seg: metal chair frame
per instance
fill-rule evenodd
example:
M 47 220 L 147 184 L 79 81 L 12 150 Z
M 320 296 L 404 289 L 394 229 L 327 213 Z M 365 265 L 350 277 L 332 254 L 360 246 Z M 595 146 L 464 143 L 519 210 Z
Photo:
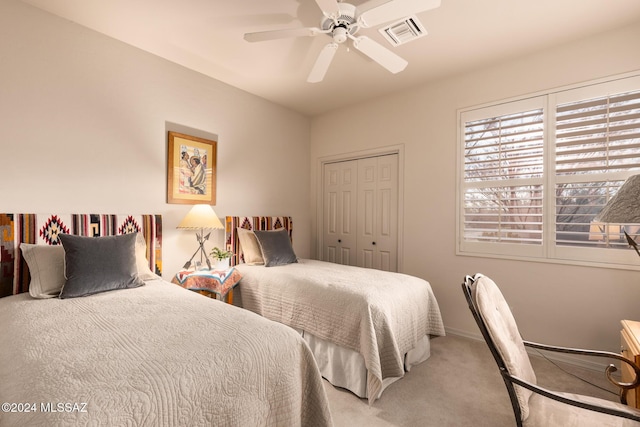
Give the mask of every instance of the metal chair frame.
M 640 411 L 636 414 L 626 412 L 611 408 L 583 402 L 572 399 L 521 379 L 511 374 L 508 370 L 504 361 L 498 351 L 478 310 L 476 302 L 473 297 L 471 289 L 472 284 L 477 280 L 477 276 L 466 276 L 462 286 L 463 291 L 471 312 L 496 362 L 508 392 L 518 427 L 522 427 L 522 411 L 516 396 L 514 384 L 518 385 L 546 397 L 566 404 L 593 411 L 633 420 L 640 421 Z M 634 381 L 627 383 L 618 382 L 612 377 L 612 373 L 618 370 L 613 364 L 608 365 L 605 371 L 606 378 L 614 385 L 620 389 L 620 402 L 626 405 L 626 395 L 628 390 L 635 388 L 640 384 L 640 367 L 630 360 L 618 354 L 612 352 L 571 348 L 546 345 L 523 340 L 524 346 L 549 351 L 579 355 L 593 356 L 619 360 L 629 365 L 635 372 Z

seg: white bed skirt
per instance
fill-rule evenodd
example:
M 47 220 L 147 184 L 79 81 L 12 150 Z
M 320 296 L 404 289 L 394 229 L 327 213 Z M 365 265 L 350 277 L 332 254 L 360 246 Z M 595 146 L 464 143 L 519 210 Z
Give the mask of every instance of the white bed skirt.
M 308 344 L 314 356 L 322 376 L 334 386 L 344 388 L 361 398 L 368 398 L 367 387 L 367 371 L 363 356 L 356 351 L 332 343 L 301 330 L 293 328 L 300 333 Z M 411 367 L 427 360 L 430 356 L 430 337 L 426 334 L 411 351 L 407 353 L 404 358 L 405 372 L 409 371 Z M 234 291 L 233 305 L 243 308 L 241 292 L 238 286 Z M 402 377 L 391 377 L 383 380 L 382 388 L 376 399 L 380 397 L 383 391 L 391 384 Z
M 305 339 L 314 355 L 322 376 L 335 386 L 347 389 L 361 398 L 367 398 L 367 371 L 363 355 L 353 350 L 339 346 L 323 339 L 317 337 L 305 331 L 297 330 Z M 427 360 L 430 356 L 430 336 L 425 336 L 419 341 L 417 346 L 406 354 L 404 359 L 405 371 L 409 371 L 411 367 Z M 380 397 L 383 391 L 391 384 L 402 377 L 391 377 L 383 380 L 382 388 L 376 399 Z

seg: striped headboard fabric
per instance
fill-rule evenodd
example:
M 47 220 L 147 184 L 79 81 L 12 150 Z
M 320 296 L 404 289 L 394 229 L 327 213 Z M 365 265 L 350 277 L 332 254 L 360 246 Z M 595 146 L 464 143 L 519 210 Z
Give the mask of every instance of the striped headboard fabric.
M 226 216 L 226 231 L 225 235 L 226 246 L 227 250 L 232 252 L 232 256 L 229 264 L 233 266 L 244 262 L 243 255 L 240 251 L 240 247 L 237 232 L 238 227 L 250 230 L 273 230 L 283 228 L 288 231 L 290 239 L 292 239 L 292 217 L 280 216 L 276 217 L 268 216 L 242 217 L 234 216 Z
M 30 278 L 26 262 L 22 256 L 19 248 L 21 243 L 56 245 L 61 244 L 58 235 L 62 233 L 92 237 L 116 235 L 139 232 L 143 233 L 147 246 L 147 257 L 151 270 L 160 276 L 162 268 L 162 216 L 153 214 L 133 215 L 98 214 L 24 214 L 0 213 L 0 297 L 28 292 Z

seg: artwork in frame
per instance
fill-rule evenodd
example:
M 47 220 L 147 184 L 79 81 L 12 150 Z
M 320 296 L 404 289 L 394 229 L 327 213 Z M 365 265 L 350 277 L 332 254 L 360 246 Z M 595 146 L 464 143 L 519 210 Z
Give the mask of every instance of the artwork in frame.
M 174 204 L 205 204 L 216 205 L 216 175 L 217 141 L 205 139 L 175 132 L 169 130 L 168 137 L 167 203 Z

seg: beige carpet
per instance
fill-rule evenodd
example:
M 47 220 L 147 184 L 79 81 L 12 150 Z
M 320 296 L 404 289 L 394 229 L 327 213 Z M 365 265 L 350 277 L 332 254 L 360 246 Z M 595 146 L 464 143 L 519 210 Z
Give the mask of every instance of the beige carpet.
M 371 406 L 364 400 L 345 390 L 336 388 L 325 382 L 335 427 L 385 427 L 394 426 L 483 427 L 515 426 L 515 421 L 508 395 L 495 363 L 485 343 L 471 339 L 450 335 L 432 340 L 432 354 L 429 360 L 415 367 L 400 380 L 388 387 L 380 398 Z M 549 389 L 575 392 L 615 400 L 617 396 L 595 388 L 559 370 L 541 357 L 531 357 L 540 385 Z M 612 389 L 603 373 L 568 365 L 561 365 L 564 369 L 608 389 Z

